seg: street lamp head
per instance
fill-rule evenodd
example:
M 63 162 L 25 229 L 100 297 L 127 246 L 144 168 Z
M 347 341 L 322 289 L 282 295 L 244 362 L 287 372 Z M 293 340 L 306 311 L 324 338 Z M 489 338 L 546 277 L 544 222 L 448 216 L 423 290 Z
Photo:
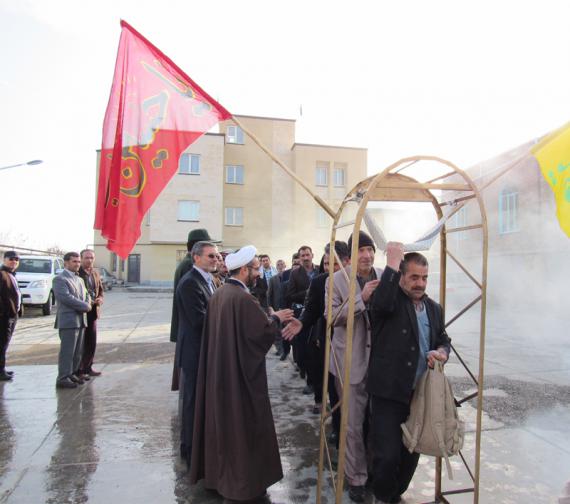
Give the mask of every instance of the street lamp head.
M 33 161 L 29 161 L 25 164 L 30 165 L 37 165 L 43 163 L 43 161 L 41 160 L 31 160 Z

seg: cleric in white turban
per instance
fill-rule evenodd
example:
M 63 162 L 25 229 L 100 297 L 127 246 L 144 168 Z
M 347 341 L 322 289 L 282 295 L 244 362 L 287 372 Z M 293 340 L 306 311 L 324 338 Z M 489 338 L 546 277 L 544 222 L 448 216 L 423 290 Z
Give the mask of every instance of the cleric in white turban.
M 227 268 L 230 273 L 235 270 L 242 267 L 248 265 L 255 258 L 257 253 L 257 249 L 252 245 L 248 245 L 241 248 L 235 252 L 227 255 L 225 259 L 225 263 Z
M 292 320 L 293 310 L 281 310 L 268 317 L 255 298 L 248 290 L 260 274 L 260 264 L 255 246 L 249 245 L 227 256 L 225 262 L 231 276 L 210 298 L 205 320 L 196 390 L 196 400 L 190 476 L 192 484 L 204 479 L 204 488 L 215 490 L 227 500 L 247 501 L 263 496 L 268 487 L 280 480 L 283 476 L 273 418 L 268 393 L 265 358 L 283 322 Z

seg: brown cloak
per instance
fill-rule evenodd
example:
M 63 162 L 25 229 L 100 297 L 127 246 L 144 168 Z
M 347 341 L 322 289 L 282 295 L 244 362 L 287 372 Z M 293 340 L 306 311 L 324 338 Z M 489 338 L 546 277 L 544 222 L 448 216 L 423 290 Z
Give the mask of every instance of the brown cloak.
M 190 474 L 192 484 L 204 478 L 204 487 L 214 489 L 227 499 L 244 500 L 255 498 L 283 477 L 282 469 L 268 391 L 265 357 L 273 343 L 279 325 L 264 313 L 256 299 L 235 281 L 229 280 L 210 298 L 205 321 L 196 391 L 196 406 Z

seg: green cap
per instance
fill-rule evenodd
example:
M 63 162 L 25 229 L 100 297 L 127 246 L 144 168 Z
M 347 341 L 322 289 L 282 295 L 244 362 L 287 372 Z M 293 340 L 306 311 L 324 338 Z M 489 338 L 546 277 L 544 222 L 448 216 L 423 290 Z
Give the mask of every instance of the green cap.
M 193 242 L 195 243 L 199 241 L 207 241 L 215 243 L 220 243 L 220 240 L 212 240 L 207 230 L 205 229 L 195 229 L 190 231 L 188 235 L 188 243 Z

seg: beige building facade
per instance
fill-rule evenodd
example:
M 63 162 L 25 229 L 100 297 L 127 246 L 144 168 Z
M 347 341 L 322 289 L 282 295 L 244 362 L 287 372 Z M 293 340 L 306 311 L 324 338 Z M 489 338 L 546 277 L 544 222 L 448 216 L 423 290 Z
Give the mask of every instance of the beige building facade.
M 156 286 L 171 286 L 176 266 L 186 253 L 186 236 L 191 229 L 206 228 L 213 239 L 221 240 L 220 249 L 236 249 L 247 244 L 254 244 L 260 252 L 269 254 L 273 263 L 282 258 L 290 266 L 292 253 L 301 245 L 312 246 L 317 262 L 330 236 L 332 220 L 315 202 L 306 191 L 269 158 L 247 135 L 231 121 L 220 123 L 220 133 L 206 134 L 188 148 L 181 157 L 178 171 L 155 202 L 141 226 L 141 237 L 127 261 L 122 261 L 107 250 L 99 232 L 95 231 L 95 250 L 97 263 L 128 283 Z M 245 128 L 250 130 L 287 166 L 335 210 L 348 190 L 367 175 L 367 148 L 358 148 L 295 143 L 295 120 L 247 116 L 236 116 Z

